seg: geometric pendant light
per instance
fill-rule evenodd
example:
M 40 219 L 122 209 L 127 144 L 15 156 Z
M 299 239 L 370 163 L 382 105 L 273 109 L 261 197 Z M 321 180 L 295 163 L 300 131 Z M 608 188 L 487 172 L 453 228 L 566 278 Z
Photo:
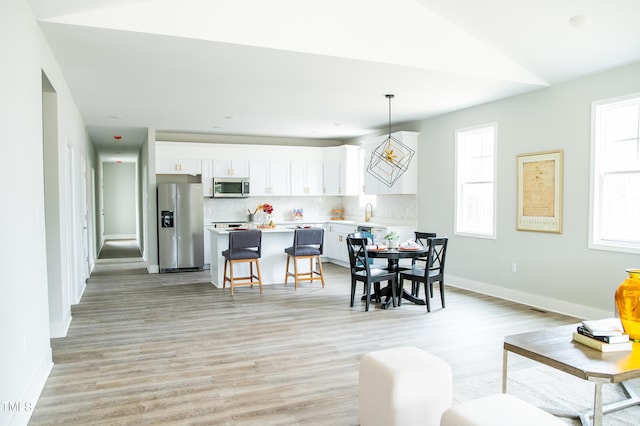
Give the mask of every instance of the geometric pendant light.
M 366 171 L 377 179 L 391 188 L 396 181 L 408 168 L 415 151 L 391 135 L 391 99 L 395 97 L 392 93 L 384 96 L 389 100 L 389 116 L 388 135 L 386 139 L 373 151 Z

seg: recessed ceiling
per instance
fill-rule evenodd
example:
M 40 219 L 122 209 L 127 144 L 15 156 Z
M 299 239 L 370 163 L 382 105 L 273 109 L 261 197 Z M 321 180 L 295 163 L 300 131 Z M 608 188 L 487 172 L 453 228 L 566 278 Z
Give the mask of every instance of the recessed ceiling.
M 633 0 L 547 0 L 516 2 L 509 0 L 330 0 L 301 2 L 297 0 L 141 0 L 29 0 L 99 151 L 105 153 L 116 143 L 112 136 L 121 134 L 134 145 L 145 139 L 148 128 L 166 131 L 336 140 L 357 137 L 385 128 L 388 119 L 385 93 L 395 93 L 391 117 L 394 123 L 414 121 L 525 92 L 640 60 L 640 28 L 634 20 L 640 15 L 640 2 Z

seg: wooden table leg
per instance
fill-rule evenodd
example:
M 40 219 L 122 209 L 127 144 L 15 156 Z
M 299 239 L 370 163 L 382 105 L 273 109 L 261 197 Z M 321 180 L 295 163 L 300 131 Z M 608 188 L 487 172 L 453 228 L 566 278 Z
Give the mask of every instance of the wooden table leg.
M 603 384 L 611 382 L 609 380 L 601 378 L 594 377 L 590 377 L 589 381 L 596 383 L 595 384 L 594 407 L 593 412 L 593 426 L 603 426 Z
M 508 352 L 505 348 L 503 351 L 503 359 L 502 380 L 502 393 L 506 393 L 507 391 L 507 374 L 508 356 Z

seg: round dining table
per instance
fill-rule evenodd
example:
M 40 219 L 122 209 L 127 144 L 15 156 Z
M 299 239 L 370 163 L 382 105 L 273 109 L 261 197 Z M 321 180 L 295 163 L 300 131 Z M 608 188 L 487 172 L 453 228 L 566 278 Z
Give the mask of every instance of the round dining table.
M 396 272 L 396 274 L 398 289 L 400 288 L 400 272 L 404 269 L 399 266 L 399 260 L 409 258 L 413 259 L 426 257 L 428 252 L 426 248 L 412 249 L 393 248 L 395 249 L 367 249 L 367 256 L 370 258 L 383 258 L 388 260 L 388 270 Z M 400 297 L 418 305 L 425 305 L 425 301 L 414 296 L 404 288 Z M 386 309 L 389 305 L 391 301 L 391 288 L 388 286 L 381 290 L 386 297 L 385 301 L 381 308 Z

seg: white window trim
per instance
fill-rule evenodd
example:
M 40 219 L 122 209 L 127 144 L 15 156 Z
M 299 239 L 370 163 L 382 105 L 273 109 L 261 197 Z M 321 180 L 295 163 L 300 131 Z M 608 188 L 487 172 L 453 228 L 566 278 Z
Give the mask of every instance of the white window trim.
M 597 122 L 597 109 L 603 105 L 621 102 L 640 97 L 640 92 L 591 102 L 592 103 L 591 112 L 591 130 L 590 175 L 589 223 L 588 236 L 588 249 L 619 252 L 635 254 L 640 254 L 640 248 L 631 245 L 625 246 L 619 242 L 608 244 L 601 240 L 597 241 L 594 232 L 597 212 L 595 210 L 595 204 L 596 192 L 598 188 L 598 176 L 596 172 L 596 149 L 597 137 L 596 133 L 598 129 Z
M 498 122 L 490 122 L 483 124 L 464 128 L 456 129 L 454 143 L 455 148 L 454 159 L 454 235 L 467 237 L 497 240 L 497 197 L 497 175 L 498 163 L 497 158 L 498 148 L 497 144 L 498 132 Z M 491 234 L 464 232 L 458 230 L 458 205 L 459 195 L 458 150 L 459 145 L 458 140 L 460 133 L 467 133 L 475 130 L 479 131 L 492 126 L 494 132 L 493 135 L 493 154 L 494 158 L 493 165 L 493 221 Z

